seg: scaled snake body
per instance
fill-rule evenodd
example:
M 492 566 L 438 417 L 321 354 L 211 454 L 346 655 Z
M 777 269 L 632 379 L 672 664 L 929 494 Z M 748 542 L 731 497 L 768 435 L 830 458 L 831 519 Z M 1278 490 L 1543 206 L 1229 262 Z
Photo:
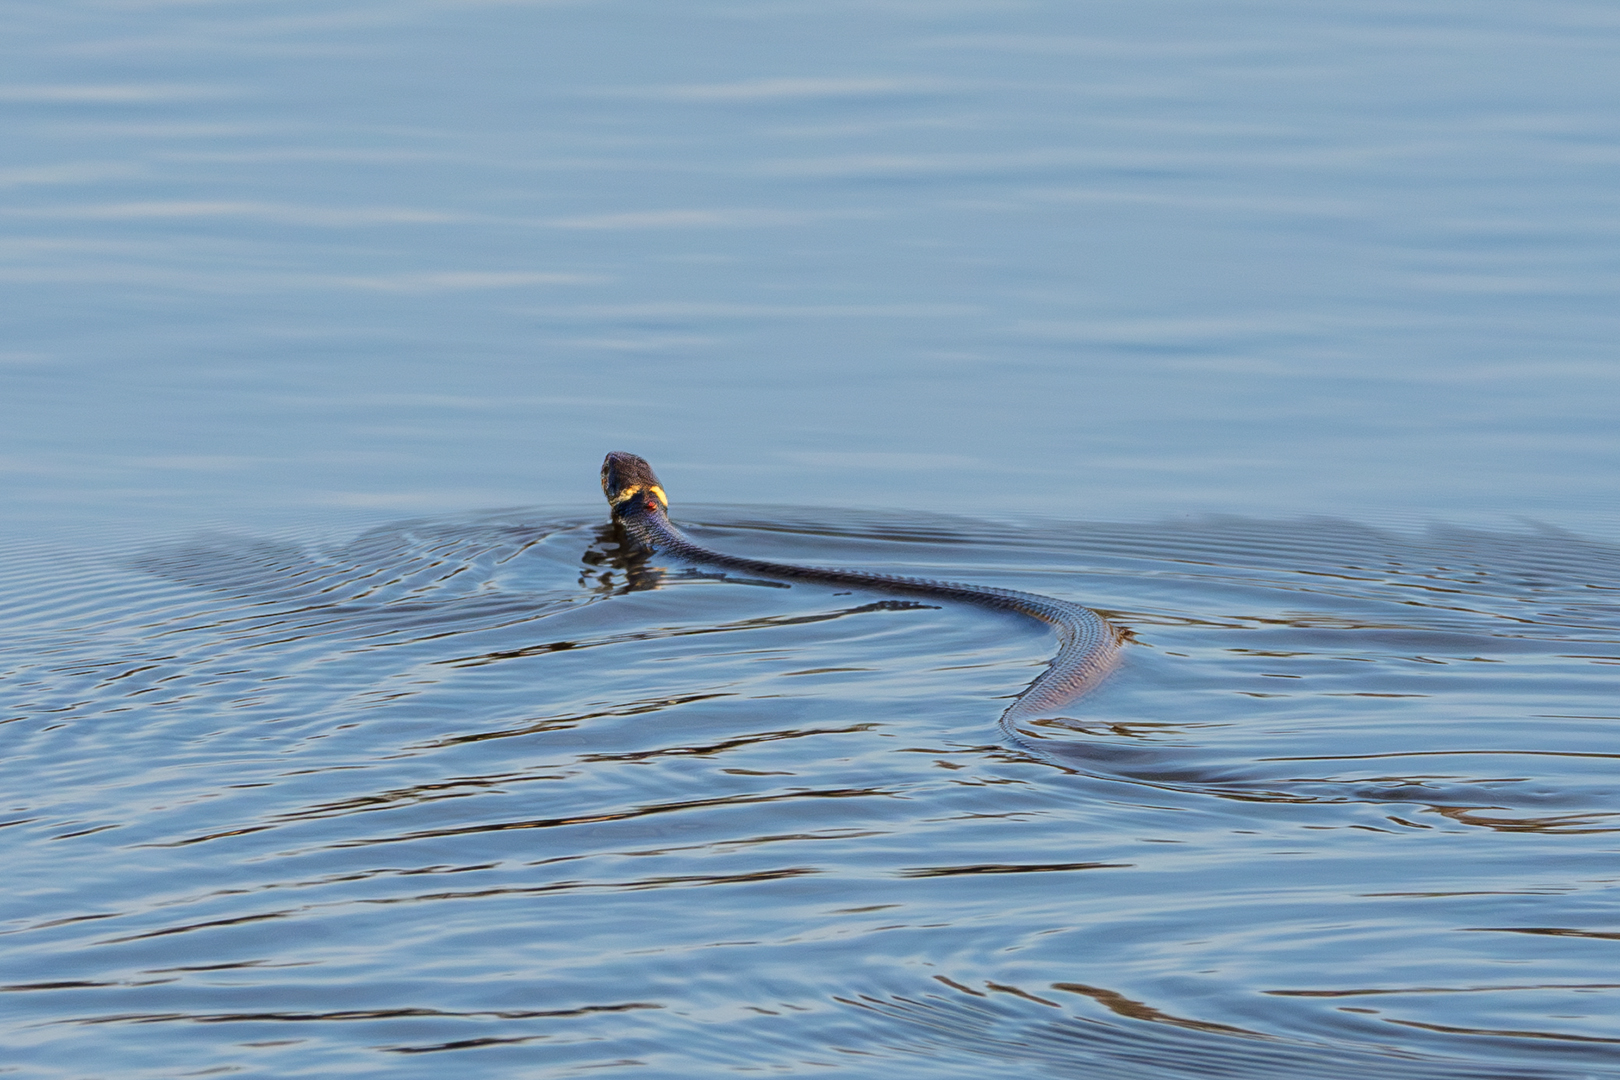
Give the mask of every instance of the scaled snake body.
M 1061 647 L 1048 666 L 1002 715 L 1001 724 L 1008 735 L 1022 743 L 1025 737 L 1014 727 L 1016 721 L 1050 716 L 1101 681 L 1117 662 L 1122 636 L 1096 612 L 1079 605 L 1040 595 L 1014 590 L 852 570 L 796 566 L 729 555 L 702 547 L 677 529 L 667 517 L 668 502 L 659 480 L 646 460 L 625 452 L 608 453 L 602 468 L 602 485 L 616 519 L 634 540 L 655 552 L 697 564 L 719 567 L 772 578 L 822 583 L 963 602 L 1022 614 L 1053 626 L 1060 637 Z

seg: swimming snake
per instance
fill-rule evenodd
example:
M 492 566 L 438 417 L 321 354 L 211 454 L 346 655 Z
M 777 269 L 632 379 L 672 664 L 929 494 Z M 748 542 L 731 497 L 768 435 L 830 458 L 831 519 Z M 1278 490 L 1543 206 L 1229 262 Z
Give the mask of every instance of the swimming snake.
M 724 554 L 699 546 L 670 522 L 666 492 L 647 461 L 631 453 L 609 452 L 601 470 L 601 484 L 615 519 L 635 542 L 658 553 L 692 563 L 735 570 L 763 577 L 830 584 L 970 603 L 998 610 L 1015 612 L 1054 626 L 1060 638 L 1060 649 L 1047 667 L 1001 716 L 1001 725 L 1008 735 L 1021 743 L 1027 736 L 1014 727 L 1015 721 L 1049 717 L 1100 682 L 1117 662 L 1121 641 L 1121 634 L 1096 611 L 1070 602 L 1016 590 L 854 570 L 797 566 Z

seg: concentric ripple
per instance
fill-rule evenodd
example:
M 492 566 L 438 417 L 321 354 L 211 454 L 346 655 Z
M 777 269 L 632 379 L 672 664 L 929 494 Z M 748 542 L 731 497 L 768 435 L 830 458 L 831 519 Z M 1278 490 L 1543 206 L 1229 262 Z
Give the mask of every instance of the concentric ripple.
M 1013 615 L 627 559 L 599 519 L 525 511 L 382 526 L 352 538 L 206 536 L 128 551 L 6 551 L 0 685 L 7 893 L 0 938 L 8 1061 L 29 1075 L 158 1077 L 209 1070 L 268 1075 L 571 1075 L 614 1065 L 680 1077 L 743 1069 L 890 1077 L 1003 1076 L 1009 1066 L 1086 1077 L 1565 1078 L 1620 1075 L 1614 912 L 1620 549 L 1560 533 L 1393 532 L 1340 523 L 1016 524 L 804 510 L 708 508 L 682 520 L 705 546 L 764 559 L 854 567 L 1028 590 L 1096 607 L 1132 633 L 1120 671 L 1069 715 L 1022 728 L 1037 754 L 1000 736 L 995 719 L 1052 653 L 1047 632 Z

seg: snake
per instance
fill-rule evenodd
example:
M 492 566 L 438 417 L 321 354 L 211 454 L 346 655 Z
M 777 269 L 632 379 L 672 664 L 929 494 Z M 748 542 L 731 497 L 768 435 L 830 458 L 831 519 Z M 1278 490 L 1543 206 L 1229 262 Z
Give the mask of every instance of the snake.
M 787 582 L 801 581 L 965 603 L 1020 614 L 1055 628 L 1061 644 L 1055 656 L 1002 714 L 999 723 L 1008 736 L 1024 746 L 1030 734 L 1017 728 L 1017 722 L 1051 717 L 1101 682 L 1118 662 L 1124 636 L 1098 612 L 1078 604 L 1038 594 L 1003 588 L 857 570 L 794 565 L 731 555 L 703 547 L 677 528 L 669 518 L 669 503 L 663 487 L 647 460 L 633 454 L 611 451 L 604 460 L 600 479 L 615 522 L 643 549 L 694 564 L 720 568 Z

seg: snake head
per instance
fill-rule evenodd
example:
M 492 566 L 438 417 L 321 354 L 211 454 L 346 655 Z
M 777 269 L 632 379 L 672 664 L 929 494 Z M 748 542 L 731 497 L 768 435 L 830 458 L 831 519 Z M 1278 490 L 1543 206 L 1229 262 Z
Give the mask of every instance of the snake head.
M 623 452 L 611 452 L 605 458 L 601 473 L 602 486 L 614 515 L 651 510 L 667 511 L 667 498 L 659 480 L 646 460 L 636 455 Z

